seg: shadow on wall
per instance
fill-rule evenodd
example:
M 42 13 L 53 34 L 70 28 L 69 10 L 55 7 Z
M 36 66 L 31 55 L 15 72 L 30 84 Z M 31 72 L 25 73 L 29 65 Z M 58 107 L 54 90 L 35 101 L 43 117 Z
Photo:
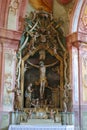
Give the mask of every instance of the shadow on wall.
M 8 130 L 8 127 L 4 128 L 1 128 L 0 130 Z

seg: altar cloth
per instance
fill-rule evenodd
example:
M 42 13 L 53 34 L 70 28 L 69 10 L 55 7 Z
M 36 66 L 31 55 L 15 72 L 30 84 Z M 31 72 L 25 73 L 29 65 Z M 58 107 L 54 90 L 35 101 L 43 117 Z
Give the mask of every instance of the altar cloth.
M 65 125 L 60 125 L 62 126 L 56 125 L 47 125 L 49 126 L 45 125 L 10 125 L 8 130 L 74 130 L 74 126 L 70 125 L 71 126 Z

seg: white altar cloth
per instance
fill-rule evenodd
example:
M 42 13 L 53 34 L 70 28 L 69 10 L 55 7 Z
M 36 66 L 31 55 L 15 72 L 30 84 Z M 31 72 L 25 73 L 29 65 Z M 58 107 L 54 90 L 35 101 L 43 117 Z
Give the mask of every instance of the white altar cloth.
M 35 126 L 29 125 L 10 125 L 8 130 L 74 130 L 74 126 L 70 125 L 71 126 L 65 125 L 60 125 L 62 126 L 54 125 L 47 125 L 49 126 L 45 125 L 47 126 L 43 125 L 33 125 Z

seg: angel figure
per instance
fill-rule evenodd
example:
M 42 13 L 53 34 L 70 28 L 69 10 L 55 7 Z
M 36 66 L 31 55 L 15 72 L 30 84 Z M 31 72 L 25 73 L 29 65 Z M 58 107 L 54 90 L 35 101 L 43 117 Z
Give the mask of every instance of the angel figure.
M 31 62 L 28 61 L 29 64 L 37 68 L 39 68 L 40 74 L 40 98 L 43 99 L 45 87 L 47 82 L 46 73 L 46 67 L 50 67 L 55 65 L 57 62 L 57 61 L 53 63 L 48 65 L 44 65 L 44 62 L 42 61 L 40 61 L 39 66 L 31 63 Z

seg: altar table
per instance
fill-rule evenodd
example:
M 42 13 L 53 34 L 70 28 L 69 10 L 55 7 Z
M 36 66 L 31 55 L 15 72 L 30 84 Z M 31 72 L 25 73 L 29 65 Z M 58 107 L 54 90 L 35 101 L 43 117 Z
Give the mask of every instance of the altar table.
M 70 125 L 71 126 L 65 125 L 60 125 L 62 126 L 54 125 L 47 125 L 49 126 L 45 125 L 34 125 L 36 126 L 28 125 L 10 125 L 8 130 L 74 130 L 74 126 Z

